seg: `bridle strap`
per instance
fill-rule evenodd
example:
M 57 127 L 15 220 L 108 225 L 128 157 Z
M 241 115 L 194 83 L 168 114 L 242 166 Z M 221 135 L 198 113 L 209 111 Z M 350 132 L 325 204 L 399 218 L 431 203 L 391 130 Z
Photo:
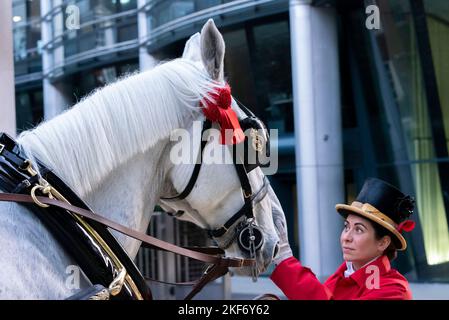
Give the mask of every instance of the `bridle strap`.
M 159 283 L 168 285 L 185 286 L 193 286 L 192 290 L 189 293 L 183 300 L 189 300 L 193 298 L 205 285 L 214 280 L 224 275 L 228 272 L 228 268 L 221 266 L 214 265 L 205 272 L 201 278 L 195 281 L 183 282 L 170 282 L 158 280 L 149 277 L 145 277 L 146 280 Z
M 201 139 L 201 146 L 197 156 L 197 160 L 194 167 L 192 174 L 186 186 L 183 191 L 179 194 L 175 196 L 171 197 L 161 197 L 160 200 L 181 200 L 186 198 L 191 192 L 198 178 L 199 174 L 202 164 L 202 156 L 206 145 L 208 141 Z M 244 162 L 239 158 L 240 162 L 234 158 L 234 164 L 240 181 L 246 203 L 246 198 L 248 198 L 252 193 L 251 185 L 249 181 L 248 174 L 244 166 Z M 201 136 L 203 136 L 205 131 L 209 130 L 212 126 L 212 122 L 206 119 L 204 122 Z M 233 153 L 235 158 L 236 154 L 235 149 Z M 234 149 L 236 145 L 231 145 Z
M 180 200 L 184 199 L 191 193 L 199 175 L 202 163 L 202 155 L 205 147 L 208 141 L 201 139 L 201 144 L 200 149 L 197 156 L 197 160 L 194 167 L 192 174 L 188 183 L 184 189 L 181 193 L 175 196 L 171 197 L 161 197 L 160 200 Z M 203 136 L 203 133 L 212 127 L 212 123 L 207 119 L 204 123 L 201 136 Z
M 209 237 L 210 236 L 214 238 L 218 238 L 224 235 L 229 229 L 232 225 L 236 223 L 236 221 L 244 215 L 247 216 L 248 212 L 252 212 L 252 206 L 250 201 L 245 201 L 245 203 L 243 207 L 235 214 L 221 227 L 217 229 L 212 230 L 208 230 Z
M 240 181 L 243 194 L 246 204 L 248 197 L 249 199 L 252 195 L 252 190 L 247 171 L 246 170 L 243 163 L 238 163 L 235 160 L 234 165 L 235 167 Z
M 216 264 L 211 267 L 210 271 L 203 275 L 203 276 L 197 283 L 189 294 L 183 299 L 188 300 L 189 300 L 193 298 L 206 284 L 224 275 L 228 272 L 228 268 L 224 266 L 221 266 L 217 264 Z
M 268 190 L 267 189 L 269 183 L 268 178 L 264 177 L 263 184 L 256 194 L 250 196 L 252 197 L 245 198 L 245 202 L 243 207 L 236 213 L 220 228 L 208 231 L 208 234 L 213 237 L 217 238 L 222 236 L 228 231 L 230 227 L 234 224 L 244 215 L 249 218 L 253 217 L 253 202 L 258 202 L 262 200 L 266 195 Z
M 225 254 L 224 250 L 218 247 L 208 247 L 186 246 L 182 246 L 182 248 L 183 248 L 197 252 L 199 252 L 210 255 L 221 255 Z M 155 249 L 170 252 L 161 248 L 157 248 L 149 244 L 142 242 L 141 247 L 152 249 Z
M 253 211 L 253 200 L 255 197 L 252 192 L 252 189 L 246 169 L 242 160 L 236 158 L 235 145 L 232 145 L 233 151 L 232 153 L 234 158 L 233 161 L 241 186 L 244 200 L 244 206 L 235 214 L 220 228 L 208 231 L 209 236 L 217 238 L 225 234 L 230 227 L 242 216 L 244 215 L 248 218 L 254 218 Z M 185 199 L 191 192 L 198 178 L 202 163 L 202 156 L 208 140 L 202 140 L 200 149 L 197 156 L 197 160 L 195 164 L 194 169 L 187 185 L 181 193 L 172 197 L 162 197 L 159 199 L 168 201 Z M 202 135 L 203 137 L 203 133 L 212 127 L 212 122 L 207 119 L 203 123 Z M 257 194 L 266 189 L 266 178 L 265 176 L 263 185 Z

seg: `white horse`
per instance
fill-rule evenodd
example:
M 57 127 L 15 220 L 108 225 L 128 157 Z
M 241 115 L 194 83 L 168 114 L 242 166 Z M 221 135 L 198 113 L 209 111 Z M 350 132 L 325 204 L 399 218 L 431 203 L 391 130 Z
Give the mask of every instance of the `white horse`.
M 160 64 L 151 70 L 130 76 L 96 91 L 64 113 L 20 135 L 18 141 L 28 156 L 34 161 L 33 155 L 51 168 L 84 200 L 97 212 L 105 214 L 107 218 L 142 232 L 146 232 L 155 205 L 159 203 L 160 197 L 173 195 L 183 190 L 192 173 L 194 164 L 175 165 L 170 159 L 170 149 L 174 144 L 169 135 L 180 128 L 192 131 L 193 120 L 204 120 L 199 103 L 219 84 L 224 84 L 223 68 L 224 40 L 210 19 L 203 28 L 201 34 L 196 34 L 188 41 L 182 58 Z M 19 204 L 0 202 L 0 236 L 2 240 L 0 251 L 0 299 L 62 299 L 77 292 L 66 286 L 67 275 L 66 267 L 75 263 L 33 213 Z M 194 188 L 186 199 L 163 204 L 164 208 L 174 212 L 180 209 L 187 211 L 183 218 L 193 221 L 202 228 L 213 229 L 219 227 L 241 208 L 244 202 L 239 179 L 232 164 L 203 164 Z M 271 189 L 269 195 L 254 206 L 256 222 L 263 232 L 264 242 L 262 249 L 257 254 L 258 272 L 263 272 L 272 260 L 278 240 L 271 217 L 272 203 L 278 203 Z M 141 243 L 120 234 L 113 233 L 131 258 L 135 257 Z M 258 167 L 250 173 L 249 177 L 253 190 L 257 191 L 262 186 L 264 175 Z M 226 256 L 247 257 L 234 242 L 226 251 Z M 233 101 L 233 107 L 239 116 L 244 116 Z M 245 269 L 240 272 L 250 276 L 250 269 Z M 210 142 L 211 147 L 219 142 Z

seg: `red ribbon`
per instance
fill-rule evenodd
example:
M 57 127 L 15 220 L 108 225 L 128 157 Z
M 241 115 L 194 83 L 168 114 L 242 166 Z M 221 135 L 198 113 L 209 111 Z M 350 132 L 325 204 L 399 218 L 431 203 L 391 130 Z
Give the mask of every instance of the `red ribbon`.
M 398 225 L 397 229 L 399 232 L 406 231 L 404 232 L 409 232 L 413 230 L 415 227 L 415 222 L 411 220 L 405 220 Z
M 203 112 L 206 118 L 212 122 L 216 122 L 220 125 L 221 133 L 221 144 L 237 144 L 244 141 L 245 136 L 239 122 L 237 115 L 231 107 L 232 98 L 231 97 L 231 88 L 227 83 L 224 87 L 215 89 L 215 91 L 209 94 L 215 101 L 215 102 L 205 99 L 206 106 L 201 102 Z

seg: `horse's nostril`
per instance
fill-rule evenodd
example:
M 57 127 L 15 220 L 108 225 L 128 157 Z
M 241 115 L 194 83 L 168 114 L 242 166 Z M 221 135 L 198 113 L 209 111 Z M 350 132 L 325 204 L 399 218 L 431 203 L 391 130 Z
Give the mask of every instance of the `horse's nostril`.
M 276 257 L 279 250 L 279 244 L 277 243 L 274 248 L 273 254 L 273 258 L 274 258 Z

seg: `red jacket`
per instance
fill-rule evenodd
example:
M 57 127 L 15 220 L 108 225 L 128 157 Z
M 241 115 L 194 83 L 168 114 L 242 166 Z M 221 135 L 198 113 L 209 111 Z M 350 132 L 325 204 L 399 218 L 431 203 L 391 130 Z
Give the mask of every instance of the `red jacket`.
M 299 300 L 327 300 L 331 299 L 340 300 L 353 300 L 357 299 L 372 300 L 407 300 L 412 299 L 412 295 L 406 279 L 397 271 L 391 268 L 389 260 L 386 256 L 382 256 L 355 272 L 347 278 L 343 277 L 346 269 L 346 263 L 342 264 L 333 275 L 329 277 L 323 286 L 310 269 L 302 266 L 300 262 L 294 257 L 289 258 L 281 262 L 272 273 L 271 278 L 276 285 L 283 291 L 287 298 Z

